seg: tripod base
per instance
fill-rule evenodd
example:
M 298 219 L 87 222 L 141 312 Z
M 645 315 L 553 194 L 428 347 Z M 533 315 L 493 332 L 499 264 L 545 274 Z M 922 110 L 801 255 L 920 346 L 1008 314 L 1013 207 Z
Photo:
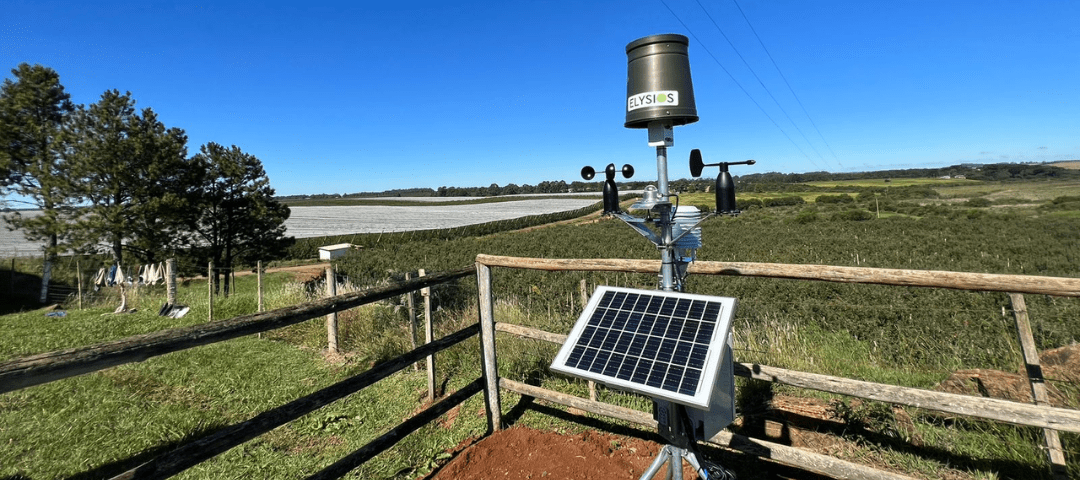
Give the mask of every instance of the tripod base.
M 709 478 L 708 474 L 702 467 L 695 454 L 688 450 L 670 445 L 666 445 L 662 449 L 654 461 L 639 480 L 647 480 L 655 478 L 664 464 L 668 465 L 666 479 L 675 480 L 683 480 L 682 461 L 684 459 L 694 467 L 698 477 L 705 479 Z

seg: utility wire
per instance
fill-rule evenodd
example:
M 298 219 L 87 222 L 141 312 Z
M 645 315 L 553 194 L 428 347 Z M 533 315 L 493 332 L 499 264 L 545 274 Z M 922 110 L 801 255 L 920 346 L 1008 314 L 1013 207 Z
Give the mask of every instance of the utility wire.
M 812 119 L 800 99 L 791 86 L 786 77 L 782 72 L 752 25 L 736 0 L 731 0 L 735 5 L 755 36 L 761 46 L 765 51 L 770 60 L 793 96 L 823 142 L 828 148 L 832 156 L 842 168 L 842 163 L 837 156 L 825 138 L 816 124 Z
M 735 78 L 700 40 L 667 4 L 664 0 L 659 0 L 686 30 L 701 46 L 714 61 L 729 77 L 751 101 L 772 123 L 807 160 L 817 166 L 817 163 L 812 160 L 805 152 L 771 116 L 766 111 Z
M 767 87 L 731 41 L 705 7 L 701 4 L 700 0 L 695 0 L 718 31 L 758 82 L 785 116 L 820 159 L 827 164 L 828 163 L 801 129 L 775 97 L 769 88 Z

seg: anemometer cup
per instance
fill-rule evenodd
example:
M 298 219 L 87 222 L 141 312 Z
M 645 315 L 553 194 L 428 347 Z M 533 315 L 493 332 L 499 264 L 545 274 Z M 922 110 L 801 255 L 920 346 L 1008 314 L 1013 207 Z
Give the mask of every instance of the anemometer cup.
M 621 213 L 618 198 L 619 196 L 615 179 L 617 171 L 614 163 L 612 163 L 605 167 L 605 180 L 603 188 L 603 201 L 604 207 L 603 213 L 604 215 Z M 585 166 L 580 171 L 581 177 L 585 180 L 592 180 L 596 174 L 596 170 L 590 166 Z M 628 164 L 624 164 L 621 170 L 622 175 L 626 178 L 631 178 L 635 172 L 633 167 Z

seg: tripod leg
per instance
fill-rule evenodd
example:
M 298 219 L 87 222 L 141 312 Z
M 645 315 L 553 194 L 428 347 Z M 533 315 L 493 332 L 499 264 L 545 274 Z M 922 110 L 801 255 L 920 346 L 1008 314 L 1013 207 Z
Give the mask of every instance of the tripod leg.
M 694 452 L 684 450 L 683 456 L 693 467 L 699 478 L 705 480 L 710 480 L 710 477 L 705 469 L 701 465 L 696 456 Z
M 650 480 L 654 478 L 664 464 L 669 462 L 672 456 L 669 450 L 669 446 L 664 446 L 659 453 L 650 466 L 638 480 Z M 667 478 L 670 478 L 671 473 L 669 468 Z
M 686 453 L 686 450 L 678 447 L 668 447 L 672 449 L 669 460 L 669 476 L 674 480 L 683 480 L 682 461 L 683 457 Z

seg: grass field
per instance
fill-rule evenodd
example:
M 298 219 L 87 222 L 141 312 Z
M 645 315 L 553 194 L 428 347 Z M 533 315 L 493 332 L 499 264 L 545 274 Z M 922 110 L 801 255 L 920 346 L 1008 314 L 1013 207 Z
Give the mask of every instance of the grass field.
M 262 338 L 247 337 L 0 395 L 0 478 L 97 478 L 115 475 L 187 440 L 194 439 L 358 373 L 409 348 L 402 310 L 384 302 L 340 314 L 343 356 L 325 356 L 325 327 L 319 319 L 269 333 Z M 702 260 L 804 263 L 1075 277 L 1080 258 L 1080 204 L 1052 200 L 1080 192 L 1076 183 L 1013 183 L 934 187 L 937 197 L 882 200 L 882 217 L 849 214 L 874 210 L 873 201 L 748 209 L 741 217 L 715 219 L 704 223 Z M 735 330 L 736 360 L 929 389 L 955 369 L 976 368 L 1022 371 L 1006 295 L 933 290 L 719 277 L 691 277 L 690 292 L 738 297 L 740 304 Z M 887 407 L 859 406 L 832 396 L 780 386 L 774 394 L 806 396 L 833 404 L 834 413 L 863 427 L 839 432 L 832 455 L 925 478 L 1049 478 L 1037 430 L 939 416 L 909 408 L 913 431 L 898 430 L 898 418 Z M 372 387 L 271 432 L 180 475 L 184 478 L 292 478 L 310 475 L 386 431 L 422 406 L 424 373 L 406 370 Z M 352 280 L 365 286 L 416 268 L 438 271 L 468 266 L 478 253 L 560 258 L 656 258 L 656 249 L 616 219 L 473 237 L 382 243 L 336 263 Z M 0 316 L 0 360 L 206 321 L 205 283 L 194 281 L 181 289 L 181 302 L 193 307 L 183 320 L 156 317 L 164 293 L 146 290 L 131 299 L 139 313 L 108 316 L 116 304 L 113 298 L 79 311 L 68 304 L 67 317 L 53 319 L 40 310 Z M 655 288 L 655 275 L 526 272 L 502 269 L 495 271 L 496 316 L 500 320 L 565 334 L 579 310 L 578 283 Z M 416 478 L 446 458 L 445 450 L 484 430 L 479 395 L 349 475 L 353 478 Z M 587 397 L 587 385 L 548 373 L 555 346 L 500 335 L 500 375 Z M 1039 348 L 1052 348 L 1080 341 L 1080 301 L 1032 295 L 1026 298 Z M 436 289 L 436 326 L 443 335 L 476 320 L 474 279 Z M 440 382 L 451 392 L 479 375 L 476 342 L 468 342 L 437 356 Z M 254 277 L 238 277 L 237 294 L 214 302 L 217 319 L 255 311 Z M 308 290 L 283 273 L 268 277 L 270 309 L 306 300 Z M 524 412 L 519 423 L 564 432 L 581 431 L 587 425 L 546 409 Z M 648 400 L 601 388 L 601 400 L 646 411 Z M 1074 477 L 1080 474 L 1080 439 L 1068 433 L 1063 438 Z M 741 402 L 752 402 L 761 385 L 740 381 Z M 1078 385 L 1055 380 L 1052 384 L 1077 397 Z M 968 204 L 971 199 L 990 196 L 991 203 Z M 519 398 L 506 394 L 503 404 L 510 408 Z M 711 193 L 700 200 L 711 205 Z
M 807 182 L 806 185 L 821 187 L 893 187 L 914 186 L 949 187 L 953 186 L 980 183 L 973 180 L 960 179 L 926 178 L 896 178 L 894 179 L 871 179 L 839 181 L 823 181 Z
M 1053 163 L 1052 165 L 1063 168 L 1070 169 L 1080 169 L 1080 160 L 1072 160 L 1068 161 L 1062 161 Z

